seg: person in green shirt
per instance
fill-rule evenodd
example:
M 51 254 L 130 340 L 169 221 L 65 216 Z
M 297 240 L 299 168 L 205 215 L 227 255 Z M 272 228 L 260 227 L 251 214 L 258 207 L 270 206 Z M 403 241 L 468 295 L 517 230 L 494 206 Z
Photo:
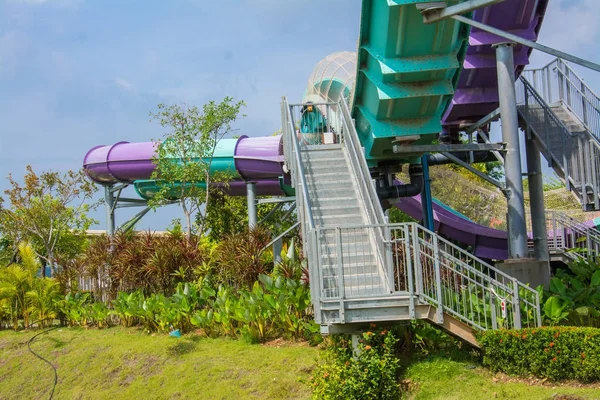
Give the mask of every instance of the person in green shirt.
M 305 144 L 310 145 L 317 145 L 323 143 L 322 134 L 327 131 L 327 123 L 325 118 L 319 109 L 311 103 L 307 103 L 302 107 L 300 125 L 300 130 L 302 134 L 302 139 Z

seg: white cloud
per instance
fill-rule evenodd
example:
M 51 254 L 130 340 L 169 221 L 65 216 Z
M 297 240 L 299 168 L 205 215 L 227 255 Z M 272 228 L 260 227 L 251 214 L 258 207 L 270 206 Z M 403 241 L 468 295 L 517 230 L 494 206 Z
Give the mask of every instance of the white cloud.
M 132 91 L 134 87 L 132 83 L 122 78 L 116 78 L 114 81 L 118 86 L 126 90 L 127 91 Z

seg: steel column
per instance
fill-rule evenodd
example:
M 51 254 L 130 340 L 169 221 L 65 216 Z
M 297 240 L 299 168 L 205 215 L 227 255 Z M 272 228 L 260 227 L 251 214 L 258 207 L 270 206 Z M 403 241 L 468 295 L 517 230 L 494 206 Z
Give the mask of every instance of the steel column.
M 254 228 L 257 224 L 257 216 L 256 193 L 256 182 L 247 182 L 247 200 L 248 210 L 249 228 Z
M 115 199 L 114 194 L 112 190 L 112 185 L 104 186 L 105 192 L 105 204 L 107 219 L 107 223 L 106 228 L 107 236 L 112 237 L 115 232 Z
M 498 81 L 499 97 L 503 142 L 506 142 L 505 169 L 506 185 L 508 201 L 508 217 L 509 259 L 527 258 L 527 245 L 527 234 L 525 216 L 520 149 L 519 144 L 518 118 L 516 102 L 513 47 L 513 43 L 503 43 L 494 46 L 496 50 Z
M 530 207 L 534 245 L 534 257 L 540 261 L 549 261 L 548 237 L 546 224 L 546 220 L 544 199 L 543 180 L 540 152 L 536 148 L 532 137 L 528 136 L 526 143 L 527 166 L 530 201 Z
M 434 219 L 433 215 L 432 202 L 431 187 L 430 185 L 431 181 L 429 171 L 428 159 L 427 154 L 422 156 L 423 177 L 424 181 L 424 187 L 421 193 L 421 197 L 423 220 L 423 226 L 429 230 L 434 232 Z

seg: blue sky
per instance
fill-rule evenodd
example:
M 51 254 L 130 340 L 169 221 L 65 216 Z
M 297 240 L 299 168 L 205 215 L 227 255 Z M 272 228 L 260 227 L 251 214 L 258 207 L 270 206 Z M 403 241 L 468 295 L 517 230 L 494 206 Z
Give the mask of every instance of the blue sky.
M 241 133 L 253 136 L 270 134 L 280 127 L 279 101 L 283 95 L 299 101 L 313 66 L 331 52 L 356 49 L 360 9 L 360 0 L 307 0 L 300 2 L 268 0 L 173 0 L 169 1 L 101 0 L 0 0 L 0 182 L 0 192 L 8 187 L 4 178 L 9 172 L 19 178 L 29 163 L 37 170 L 79 168 L 86 151 L 93 146 L 121 141 L 147 141 L 162 135 L 157 125 L 149 122 L 148 114 L 159 103 L 186 102 L 199 105 L 228 95 L 247 101 L 246 118 L 236 124 Z M 600 63 L 600 6 L 596 0 L 551 0 L 540 42 Z M 139 228 L 163 229 L 178 212 L 171 207 L 148 215 Z M 594 88 L 600 89 L 599 75 L 585 71 L 583 75 Z M 532 66 L 538 66 L 550 61 L 551 57 L 535 55 Z M 101 208 L 95 215 L 104 227 L 104 213 Z M 118 217 L 121 222 L 131 213 L 120 211 Z

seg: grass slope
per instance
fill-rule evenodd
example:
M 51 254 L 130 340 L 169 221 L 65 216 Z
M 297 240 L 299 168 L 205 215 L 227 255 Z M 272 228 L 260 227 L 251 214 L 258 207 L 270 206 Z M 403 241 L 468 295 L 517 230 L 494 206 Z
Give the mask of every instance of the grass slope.
M 150 336 L 135 329 L 126 329 L 115 327 L 106 330 L 63 328 L 38 337 L 32 346 L 35 351 L 47 358 L 57 367 L 59 380 L 54 399 L 310 399 L 310 390 L 306 383 L 319 356 L 319 350 L 304 344 L 284 344 L 280 346 L 252 345 L 229 339 L 209 339 L 189 334 L 177 339 L 161 335 Z M 600 385 L 584 388 L 551 384 L 533 386 L 494 375 L 470 361 L 455 361 L 447 358 L 433 357 L 427 360 L 411 362 L 403 371 L 404 384 L 411 390 L 404 395 L 405 399 L 426 400 L 444 399 L 449 400 L 510 399 L 537 400 L 552 399 L 554 395 L 574 395 L 578 397 L 554 397 L 554 399 L 600 399 Z M 28 352 L 26 343 L 36 332 L 15 333 L 11 331 L 0 331 L 0 399 L 48 399 L 54 375 L 48 366 Z
M 472 363 L 455 361 L 445 358 L 433 358 L 429 360 L 417 362 L 409 366 L 404 375 L 404 384 L 412 388 L 405 398 L 413 400 L 468 400 L 507 399 L 532 400 L 569 399 L 573 400 L 586 399 L 600 399 L 600 386 L 593 388 L 581 388 L 564 385 L 554 385 L 548 384 L 532 386 L 524 382 L 511 382 L 500 375 L 496 377 L 485 369 Z
M 306 345 L 262 346 L 226 339 L 209 339 L 187 334 L 179 339 L 161 335 L 150 336 L 134 329 L 113 328 L 105 330 L 88 330 L 63 328 L 38 337 L 32 345 L 32 349 L 52 362 L 58 370 L 58 383 L 54 399 L 99 399 L 118 398 L 139 399 L 310 399 L 310 390 L 306 383 L 319 351 Z M 21 399 L 48 398 L 53 380 L 53 373 L 49 366 L 28 352 L 26 342 L 35 332 L 17 333 L 0 331 L 0 399 Z

